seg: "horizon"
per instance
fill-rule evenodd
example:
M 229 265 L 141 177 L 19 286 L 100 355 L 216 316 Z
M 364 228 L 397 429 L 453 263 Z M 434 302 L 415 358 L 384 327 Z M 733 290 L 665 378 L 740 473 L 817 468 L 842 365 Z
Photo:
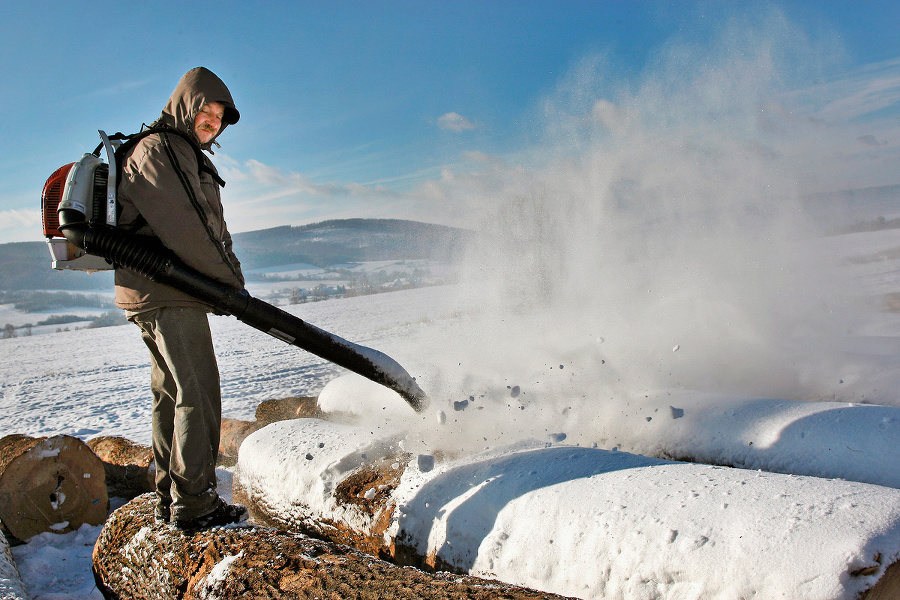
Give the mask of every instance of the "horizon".
M 243 117 L 225 132 L 213 160 L 228 184 L 222 194 L 231 233 L 345 218 L 398 218 L 449 226 L 478 227 L 483 200 L 509 188 L 491 179 L 519 177 L 565 159 L 564 153 L 584 151 L 578 132 L 565 131 L 572 121 L 597 116 L 599 108 L 626 111 L 633 96 L 654 86 L 677 91 L 685 72 L 677 69 L 680 54 L 713 63 L 739 60 L 744 46 L 774 64 L 774 75 L 756 99 L 768 118 L 744 137 L 753 140 L 777 133 L 776 151 L 789 148 L 812 164 L 797 176 L 800 191 L 809 194 L 900 184 L 900 42 L 894 32 L 900 10 L 893 2 L 780 1 L 746 7 L 730 2 L 562 3 L 532 0 L 524 2 L 412 3 L 313 5 L 240 6 L 223 11 L 210 37 L 158 21 L 159 5 L 132 8 L 106 2 L 80 6 L 60 2 L 9 6 L 1 28 L 5 58 L 0 73 L 6 84 L 0 103 L 5 117 L 0 165 L 0 243 L 42 240 L 39 195 L 45 180 L 58 166 L 75 160 L 98 144 L 97 130 L 132 132 L 156 118 L 182 73 L 197 65 L 208 66 L 228 84 Z M 722 97 L 723 111 L 736 98 Z

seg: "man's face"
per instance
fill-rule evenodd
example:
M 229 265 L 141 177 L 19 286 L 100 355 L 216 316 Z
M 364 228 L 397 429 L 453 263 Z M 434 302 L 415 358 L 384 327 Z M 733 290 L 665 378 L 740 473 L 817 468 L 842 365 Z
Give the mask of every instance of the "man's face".
M 209 143 L 219 132 L 224 114 L 224 108 L 219 102 L 211 102 L 204 105 L 196 117 L 194 123 L 194 130 L 201 144 Z

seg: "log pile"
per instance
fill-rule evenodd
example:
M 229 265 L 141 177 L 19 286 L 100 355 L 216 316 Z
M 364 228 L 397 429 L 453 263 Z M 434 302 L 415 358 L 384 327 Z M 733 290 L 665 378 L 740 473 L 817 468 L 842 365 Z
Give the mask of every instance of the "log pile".
M 510 451 L 493 457 L 435 466 L 431 457 L 385 452 L 391 444 L 375 445 L 367 429 L 312 419 L 271 424 L 264 436 L 250 436 L 243 446 L 235 480 L 235 499 L 249 505 L 253 520 L 349 545 L 398 564 L 492 577 L 511 584 L 536 585 L 524 568 L 539 554 L 543 562 L 565 566 L 541 581 L 541 587 L 562 594 L 594 596 L 601 589 L 622 589 L 637 597 L 652 587 L 663 598 L 662 580 L 673 588 L 686 581 L 719 592 L 733 589 L 733 581 L 707 566 L 743 564 L 754 552 L 764 558 L 739 574 L 742 588 L 766 597 L 818 577 L 833 583 L 840 596 L 870 600 L 900 597 L 900 568 L 893 541 L 900 530 L 900 492 L 863 483 L 797 477 L 666 461 L 618 452 L 563 446 Z M 671 562 L 659 562 L 666 571 L 641 583 L 640 563 L 624 565 L 614 550 L 627 538 L 635 557 L 639 551 L 673 553 Z M 813 545 L 822 549 L 816 560 L 798 563 L 791 559 Z M 724 514 L 708 515 L 710 497 L 728 500 L 714 506 Z M 751 526 L 734 525 L 745 515 L 753 515 Z M 580 524 L 576 533 L 565 528 L 567 523 Z M 816 519 L 806 518 L 809 510 L 821 513 Z
M 83 524 L 100 525 L 108 515 L 109 503 L 103 463 L 85 443 L 75 437 L 62 435 L 36 438 L 14 433 L 0 439 L 0 521 L 7 536 L 23 541 L 46 531 L 64 533 L 76 530 Z
M 108 494 L 113 497 L 126 498 L 130 499 L 155 489 L 155 470 L 152 451 L 150 447 L 135 443 L 123 437 L 111 436 L 100 436 L 87 441 L 88 445 L 101 460 L 105 470 Z
M 94 549 L 93 566 L 98 587 L 106 599 L 157 600 L 192 598 L 251 598 L 261 600 L 312 598 L 343 600 L 378 598 L 429 600 L 496 599 L 519 600 L 562 597 L 480 578 L 428 573 L 413 569 L 398 567 L 347 547 L 277 530 L 252 526 L 219 528 L 186 534 L 165 525 L 156 524 L 152 517 L 153 499 L 147 494 L 116 510 L 105 525 Z
M 234 500 L 247 506 L 253 522 L 270 527 L 293 531 L 339 544 L 345 544 L 367 553 L 398 564 L 431 570 L 440 569 L 449 570 L 446 565 L 407 552 L 401 543 L 398 548 L 386 533 L 394 518 L 394 505 L 391 495 L 399 483 L 409 457 L 401 454 L 395 454 L 373 460 L 362 465 L 339 483 L 334 490 L 334 497 L 337 505 L 350 508 L 360 519 L 350 519 L 355 523 L 364 522 L 368 525 L 364 527 L 353 526 L 341 519 L 326 517 L 322 515 L 309 516 L 286 512 L 273 505 L 268 499 L 242 486 L 240 476 L 233 481 L 233 492 Z

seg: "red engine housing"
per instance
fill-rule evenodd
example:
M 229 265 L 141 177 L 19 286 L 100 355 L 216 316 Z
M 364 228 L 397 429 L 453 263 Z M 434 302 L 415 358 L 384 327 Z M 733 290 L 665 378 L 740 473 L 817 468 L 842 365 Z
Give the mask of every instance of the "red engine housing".
M 68 175 L 75 163 L 69 163 L 56 170 L 47 180 L 44 186 L 41 197 L 43 229 L 45 237 L 64 237 L 59 230 L 59 221 L 57 209 L 62 200 L 66 182 Z

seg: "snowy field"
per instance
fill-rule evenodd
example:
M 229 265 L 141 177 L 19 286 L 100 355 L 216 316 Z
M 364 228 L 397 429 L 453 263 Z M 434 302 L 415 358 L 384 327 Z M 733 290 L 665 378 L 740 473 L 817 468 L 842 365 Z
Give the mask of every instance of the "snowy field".
M 773 441 L 799 423 L 818 436 L 842 435 L 849 440 L 895 439 L 900 423 L 895 412 L 900 403 L 900 315 L 878 310 L 880 295 L 900 291 L 900 229 L 817 239 L 805 242 L 805 250 L 835 266 L 828 273 L 853 293 L 839 303 L 840 324 L 823 337 L 809 327 L 799 327 L 776 339 L 745 338 L 740 349 L 720 349 L 716 330 L 671 337 L 646 335 L 623 324 L 579 317 L 560 318 L 555 309 L 520 307 L 497 309 L 485 300 L 493 293 L 488 285 L 435 287 L 286 307 L 288 311 L 319 327 L 389 354 L 416 376 L 434 403 L 423 416 L 399 411 L 371 421 L 373 437 L 402 428 L 404 418 L 415 435 L 405 441 L 416 454 L 482 455 L 522 442 L 660 455 L 662 440 L 669 440 L 682 456 L 694 453 L 714 462 L 703 450 L 716 447 L 719 459 L 742 458 L 752 470 L 767 466 L 753 463 L 740 436 Z M 119 435 L 147 445 L 150 439 L 147 354 L 135 327 L 124 326 L 0 340 L 4 360 L 0 381 L 1 435 L 20 433 L 36 436 L 67 434 L 86 440 L 98 435 Z M 226 317 L 211 317 L 222 377 L 224 416 L 251 420 L 260 401 L 290 396 L 316 395 L 343 373 L 339 368 Z M 90 573 L 90 549 L 100 527 L 86 527 L 67 535 L 43 534 L 12 550 L 32 597 L 50 600 L 99 598 Z M 881 405 L 875 437 L 872 422 L 849 413 L 838 424 L 803 421 L 814 410 L 778 409 L 778 401 L 832 403 L 836 409 L 862 403 Z M 863 483 L 879 476 L 885 498 L 894 493 L 900 467 L 896 460 L 846 462 L 835 454 L 840 478 Z M 786 434 L 775 452 L 780 473 L 805 472 L 823 453 Z M 334 384 L 329 394 L 330 406 L 366 414 L 370 386 Z M 746 308 L 738 302 L 722 313 L 738 318 Z M 804 480 L 808 495 L 815 495 L 816 477 Z M 800 547 L 797 556 L 816 555 L 815 547 Z M 722 357 L 743 356 L 740 365 L 721 362 Z M 230 473 L 223 471 L 224 493 L 229 494 Z M 708 432 L 719 427 L 718 441 Z

